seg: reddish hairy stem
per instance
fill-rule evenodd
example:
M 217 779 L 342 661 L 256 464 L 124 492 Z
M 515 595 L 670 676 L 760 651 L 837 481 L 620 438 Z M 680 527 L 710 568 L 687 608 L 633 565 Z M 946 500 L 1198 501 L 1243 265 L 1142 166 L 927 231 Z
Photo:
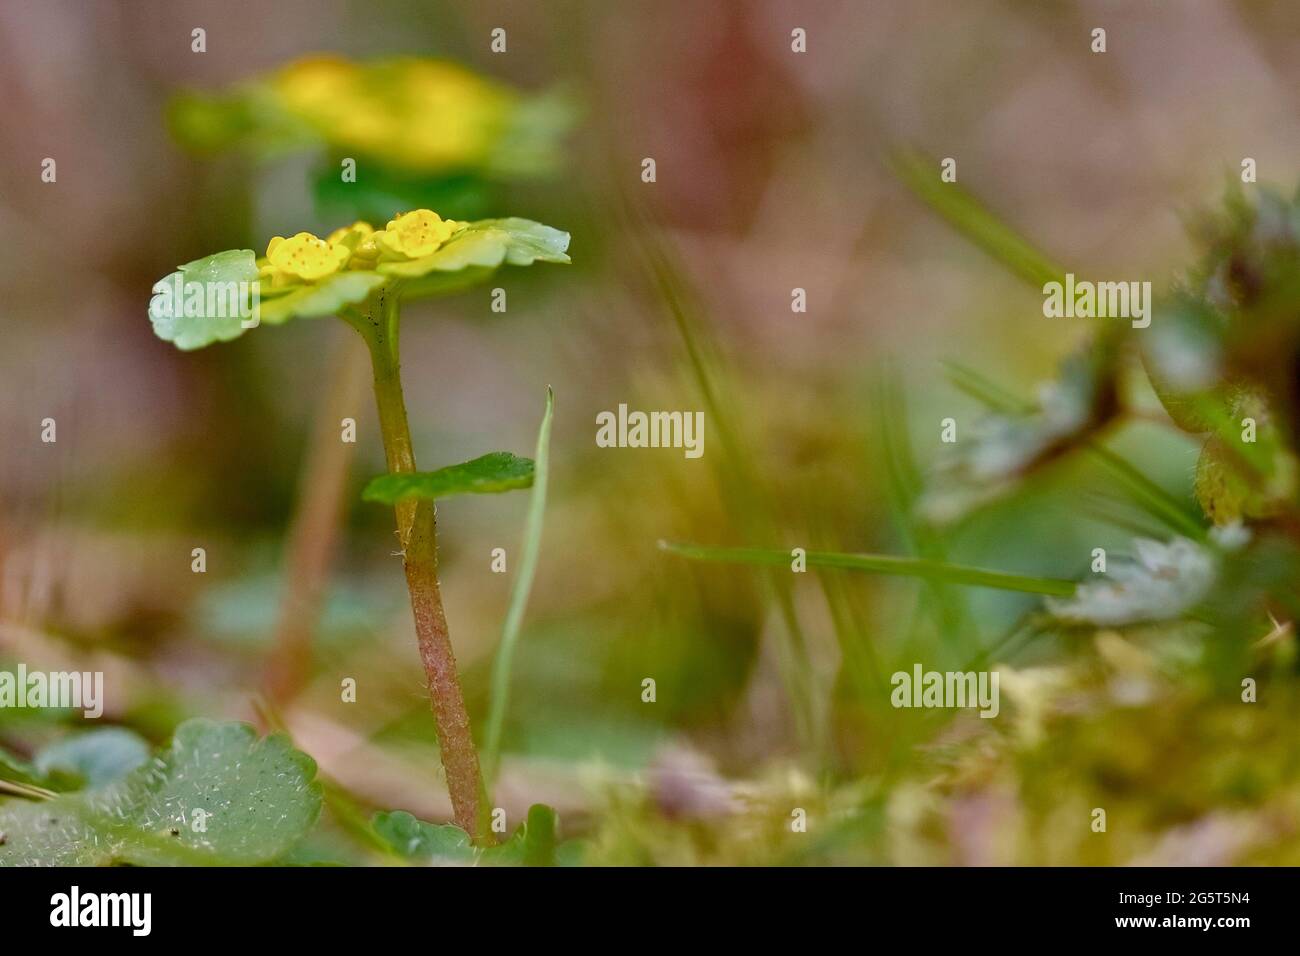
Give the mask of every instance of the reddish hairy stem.
M 396 504 L 397 527 L 422 663 L 425 671 L 455 822 L 477 840 L 486 837 L 481 825 L 483 786 L 477 753 L 458 676 L 437 576 L 436 512 L 433 502 L 408 500 Z M 380 289 L 368 303 L 365 314 L 350 318 L 369 346 L 374 374 L 374 387 L 389 472 L 398 474 L 417 470 L 401 387 L 398 345 L 398 310 L 395 289 Z

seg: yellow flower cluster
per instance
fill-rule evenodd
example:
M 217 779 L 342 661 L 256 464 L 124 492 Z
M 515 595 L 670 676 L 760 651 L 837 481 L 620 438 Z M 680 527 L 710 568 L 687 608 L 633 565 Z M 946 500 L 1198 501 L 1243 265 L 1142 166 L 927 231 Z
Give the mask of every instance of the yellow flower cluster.
M 313 57 L 290 63 L 271 78 L 271 89 L 285 108 L 321 132 L 336 146 L 382 156 L 387 160 L 419 171 L 480 164 L 495 146 L 518 100 L 515 93 L 450 62 L 407 58 L 359 64 L 339 57 Z
M 289 238 L 273 237 L 268 245 L 265 258 L 258 260 L 259 277 L 273 288 L 317 282 L 343 270 L 372 270 L 381 262 L 409 261 L 431 255 L 467 224 L 443 218 L 426 208 L 394 216 L 383 230 L 376 230 L 363 220 L 336 230 L 323 240 L 308 232 L 301 232 Z

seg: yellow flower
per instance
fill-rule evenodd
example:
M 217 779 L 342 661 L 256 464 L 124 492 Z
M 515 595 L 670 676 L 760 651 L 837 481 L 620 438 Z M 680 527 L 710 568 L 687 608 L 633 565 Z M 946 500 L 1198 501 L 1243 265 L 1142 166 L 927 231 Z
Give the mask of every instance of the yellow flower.
M 306 232 L 301 232 L 290 238 L 274 237 L 267 246 L 266 264 L 261 271 L 272 278 L 273 284 L 280 285 L 296 280 L 315 281 L 337 272 L 345 266 L 351 256 L 351 250 L 345 245 L 337 245 Z
M 323 240 L 308 232 L 301 232 L 289 238 L 274 237 L 268 245 L 265 258 L 258 260 L 259 276 L 274 288 L 317 282 L 343 270 L 374 271 L 381 261 L 408 261 L 428 256 L 437 250 L 467 223 L 442 219 L 438 214 L 426 209 L 395 215 L 385 230 L 378 230 L 363 220 L 335 230 Z
M 331 245 L 346 248 L 351 256 L 346 265 L 348 269 L 371 269 L 378 259 L 381 252 L 378 243 L 378 237 L 383 233 L 377 233 L 371 225 L 363 221 L 357 221 L 350 226 L 337 229 L 326 239 Z
M 450 220 L 443 220 L 438 214 L 426 209 L 396 215 L 387 225 L 386 229 L 377 235 L 380 248 L 392 258 L 417 259 L 431 254 L 466 224 Z

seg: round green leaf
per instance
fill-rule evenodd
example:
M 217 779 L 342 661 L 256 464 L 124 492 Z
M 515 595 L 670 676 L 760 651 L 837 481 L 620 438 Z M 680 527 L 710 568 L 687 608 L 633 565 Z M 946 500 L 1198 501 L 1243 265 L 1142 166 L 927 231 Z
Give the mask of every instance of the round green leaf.
M 321 787 L 314 780 L 316 764 L 281 735 L 258 739 L 252 728 L 242 724 L 197 719 L 179 725 L 170 749 L 110 786 L 37 803 L 12 801 L 0 807 L 0 829 L 7 837 L 0 849 L 0 865 L 105 865 L 118 862 L 145 865 L 256 865 L 270 862 L 287 851 L 313 828 L 321 807 Z

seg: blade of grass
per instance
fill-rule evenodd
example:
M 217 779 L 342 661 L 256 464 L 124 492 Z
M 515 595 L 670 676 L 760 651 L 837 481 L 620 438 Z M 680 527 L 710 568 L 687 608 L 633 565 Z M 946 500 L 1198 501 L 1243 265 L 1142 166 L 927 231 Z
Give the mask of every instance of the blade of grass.
M 907 419 L 902 387 L 895 377 L 885 372 L 881 378 L 878 420 L 889 491 L 894 513 L 907 548 L 927 560 L 946 564 L 948 557 L 943 537 L 932 527 L 914 517 L 916 499 L 920 495 L 923 483 L 907 431 Z M 931 581 L 928 586 L 938 612 L 936 621 L 942 634 L 951 635 L 978 646 L 980 640 L 976 623 L 972 619 L 964 596 L 943 583 Z
M 901 150 L 890 156 L 890 164 L 895 172 L 914 193 L 981 249 L 1039 289 L 1047 283 L 1064 280 L 1065 271 L 994 215 L 971 194 L 956 184 L 941 182 L 938 162 L 917 150 Z
M 808 566 L 846 569 L 888 575 L 913 577 L 927 580 L 1027 593 L 1066 597 L 1074 595 L 1077 585 L 1070 580 L 1016 574 L 922 559 L 873 554 L 857 554 L 834 552 L 806 552 Z M 694 560 L 766 566 L 788 565 L 792 559 L 789 551 L 779 549 L 710 547 L 685 543 L 661 541 L 659 545 L 663 550 Z
M 518 572 L 512 588 L 501 640 L 494 662 L 491 679 L 491 702 L 482 757 L 485 776 L 489 783 L 494 778 L 498 762 L 501 738 L 508 703 L 509 687 L 513 658 L 536 569 L 544 520 L 547 487 L 550 435 L 553 416 L 553 391 L 548 385 L 545 411 L 538 435 L 534 460 L 534 476 Z
M 963 667 L 963 671 L 975 670 L 994 660 L 998 656 L 1007 654 L 1013 650 L 1017 650 L 1045 632 L 1043 625 L 1043 615 L 1035 613 L 1026 615 L 1019 619 L 999 638 L 982 650 Z
M 815 574 L 825 600 L 835 638 L 840 651 L 841 676 L 858 701 L 868 703 L 882 698 L 881 691 L 885 686 L 872 628 L 847 586 L 843 572 L 821 568 Z M 813 548 L 831 547 L 837 535 L 833 517 L 825 513 L 821 497 L 827 482 L 811 480 L 804 490 L 803 512 L 809 529 L 809 542 Z M 837 704 L 836 692 L 832 690 L 830 706 L 833 710 Z
M 1147 512 L 1139 510 L 1132 501 L 1121 494 L 1097 491 L 1088 493 L 1083 498 L 1082 511 L 1098 523 L 1115 527 L 1126 531 L 1135 537 L 1158 539 L 1165 535 L 1169 529 L 1155 521 Z
M 1203 541 L 1208 537 L 1203 525 L 1171 494 L 1142 473 L 1136 467 L 1114 452 L 1096 442 L 1090 442 L 1087 448 L 1121 483 L 1143 510 L 1177 532 L 1194 540 Z
M 976 370 L 952 361 L 943 362 L 949 381 L 957 388 L 994 411 L 1010 414 L 1032 414 L 1038 410 L 1035 405 L 1020 398 Z
M 30 799 L 51 799 L 59 795 L 55 792 L 33 784 L 28 784 L 6 780 L 0 780 L 0 793 L 9 793 L 13 795 Z

